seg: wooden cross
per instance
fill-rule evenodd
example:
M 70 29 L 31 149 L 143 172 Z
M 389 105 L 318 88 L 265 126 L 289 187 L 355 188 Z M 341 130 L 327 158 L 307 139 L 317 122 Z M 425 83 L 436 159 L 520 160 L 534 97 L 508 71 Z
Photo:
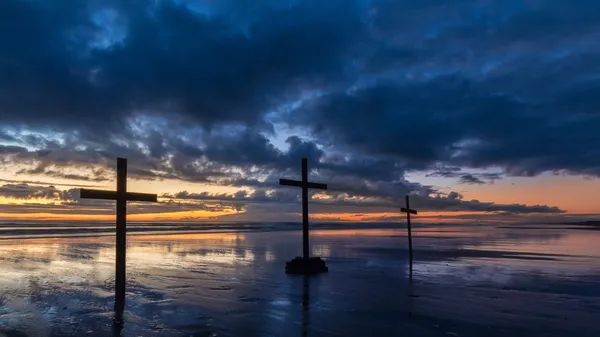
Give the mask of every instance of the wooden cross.
M 410 267 L 411 277 L 412 275 L 413 255 L 412 242 L 411 223 L 410 218 L 410 214 L 417 214 L 417 211 L 410 208 L 409 196 L 407 194 L 406 197 L 406 208 L 402 207 L 400 212 L 405 212 L 407 215 L 407 228 L 408 232 L 409 248 L 410 263 Z
M 285 179 L 280 179 L 280 185 L 289 186 L 302 187 L 302 209 L 303 231 L 303 257 L 305 260 L 309 259 L 309 246 L 308 223 L 308 189 L 310 188 L 326 190 L 327 186 L 326 184 L 310 182 L 308 180 L 308 171 L 307 158 L 302 158 L 302 179 L 301 181 Z
M 126 201 L 136 201 L 157 202 L 157 195 L 153 194 L 135 193 L 127 192 L 127 160 L 123 158 L 117 158 L 117 186 L 116 191 L 85 189 L 80 190 L 80 198 L 112 200 L 116 200 L 116 251 L 115 304 L 114 308 L 115 312 L 114 324 L 123 324 L 123 313 L 125 306 L 126 263 Z

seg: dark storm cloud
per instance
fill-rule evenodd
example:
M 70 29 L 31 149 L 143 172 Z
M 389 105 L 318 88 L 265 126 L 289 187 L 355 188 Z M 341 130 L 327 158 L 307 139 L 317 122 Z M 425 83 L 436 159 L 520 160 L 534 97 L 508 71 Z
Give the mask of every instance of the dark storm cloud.
M 100 185 L 82 184 L 69 184 L 55 183 L 51 183 L 43 181 L 21 180 L 4 179 L 0 179 L 0 182 L 13 184 L 38 185 L 47 185 L 72 187 L 93 188 L 101 187 Z
M 464 184 L 485 184 L 485 182 L 472 174 L 465 174 L 460 177 L 460 182 Z
M 477 168 L 502 167 L 508 174 L 531 176 L 547 171 L 566 171 L 577 174 L 600 175 L 597 149 L 600 139 L 594 131 L 600 124 L 595 90 L 598 86 L 598 78 L 590 75 L 600 69 L 597 56 L 600 50 L 594 42 L 600 16 L 595 2 L 557 3 L 499 1 L 485 6 L 473 1 L 446 3 L 443 9 L 428 2 L 411 4 L 401 2 L 382 2 L 373 21 L 381 36 L 386 37 L 375 53 L 380 74 L 368 81 L 359 82 L 352 91 L 330 93 L 315 100 L 306 102 L 299 112 L 294 112 L 292 122 L 309 125 L 316 136 L 333 144 L 347 146 L 368 154 L 379 153 L 403 158 L 410 169 L 428 168 L 440 162 Z M 425 30 L 421 40 L 417 40 L 418 26 Z M 465 11 L 470 11 L 472 17 L 464 16 Z
M 85 175 L 69 173 L 66 173 L 54 170 L 43 170 L 43 175 L 50 177 L 71 180 L 88 181 L 97 182 L 101 182 L 110 180 L 104 173 L 103 171 L 96 171 L 91 175 Z M 25 173 L 30 173 L 26 169 Z
M 14 141 L 14 137 L 8 134 L 4 133 L 4 131 L 2 130 L 0 130 L 0 141 Z
M 436 166 L 431 172 L 426 175 L 429 177 L 458 178 L 458 182 L 462 184 L 479 184 L 492 183 L 497 180 L 502 179 L 502 174 L 498 173 L 464 173 L 460 167 Z
M 7 198 L 22 199 L 52 199 L 65 200 L 68 196 L 68 192 L 60 190 L 53 186 L 39 186 L 24 184 L 6 184 L 1 186 L 0 187 L 0 195 Z
M 168 179 L 256 188 L 255 194 L 276 186 L 278 177 L 298 178 L 300 157 L 309 157 L 312 180 L 330 183 L 329 194 L 341 203 L 348 198 L 378 198 L 389 203 L 409 192 L 422 196 L 424 205 L 512 212 L 553 212 L 557 210 L 546 206 L 498 205 L 460 200 L 437 200 L 435 188 L 405 181 L 404 173 L 416 170 L 434 170 L 441 165 L 451 169 L 439 175 L 458 179 L 462 183 L 491 182 L 506 174 L 532 176 L 549 171 L 600 176 L 599 86 L 600 52 L 595 34 L 600 28 L 600 5 L 594 1 L 437 1 L 341 1 L 219 1 L 209 6 L 195 1 L 0 1 L 0 97 L 0 164 L 21 164 L 23 173 L 76 180 L 101 181 L 114 178 L 114 157 L 128 157 L 132 179 Z M 290 134 L 284 149 L 276 148 L 270 137 L 277 133 L 272 121 L 306 129 L 313 138 Z M 465 168 L 501 168 L 502 173 L 474 173 Z
M 414 208 L 433 211 L 457 211 L 478 212 L 501 213 L 513 213 L 517 214 L 538 213 L 558 214 L 566 212 L 558 207 L 552 207 L 544 205 L 505 204 L 499 204 L 491 202 L 482 202 L 478 200 L 464 200 L 462 196 L 456 192 L 451 192 L 445 195 L 443 194 L 438 194 L 426 197 L 421 195 L 416 195 L 411 198 L 411 208 L 414 204 Z
M 250 165 L 262 166 L 270 164 L 278 160 L 280 153 L 270 142 L 264 135 L 249 131 L 245 131 L 240 135 L 233 137 L 226 135 L 213 136 L 206 141 L 211 145 L 204 153 L 209 160 L 229 165 L 242 166 L 252 166 Z
M 289 137 L 286 142 L 289 148 L 284 151 L 274 147 L 264 135 L 255 131 L 246 129 L 242 131 L 231 133 L 213 133 L 200 135 L 196 138 L 197 144 L 183 145 L 176 133 L 159 137 L 152 133 L 148 135 L 122 137 L 117 141 L 108 140 L 104 143 L 82 142 L 68 138 L 61 143 L 44 140 L 46 146 L 44 150 L 20 150 L 10 158 L 10 163 L 19 163 L 26 166 L 17 173 L 85 181 L 106 181 L 114 178 L 114 157 L 125 157 L 129 159 L 128 175 L 134 179 L 180 179 L 195 182 L 222 184 L 236 186 L 250 186 L 266 184 L 250 177 L 257 175 L 268 175 L 272 185 L 277 184 L 281 175 L 300 175 L 300 158 L 305 157 L 309 159 L 311 169 L 317 169 L 321 179 L 332 180 L 339 176 L 349 176 L 358 177 L 363 180 L 382 181 L 400 177 L 402 172 L 397 172 L 397 163 L 394 159 L 363 156 L 359 157 L 348 155 L 327 155 L 312 141 L 304 140 L 296 136 Z
M 290 6 L 266 7 L 259 17 L 245 26 L 221 12 L 211 16 L 195 12 L 188 7 L 169 1 L 154 2 L 132 1 L 102 3 L 90 1 L 68 1 L 56 3 L 8 0 L 0 4 L 0 39 L 6 43 L 0 54 L 1 86 L 2 123 L 25 124 L 38 127 L 77 128 L 89 133 L 122 132 L 128 118 L 136 111 L 159 111 L 163 114 L 178 114 L 184 120 L 206 126 L 227 122 L 237 122 L 251 125 L 262 124 L 262 115 L 267 109 L 285 101 L 288 90 L 318 81 L 330 81 L 343 75 L 343 55 L 350 51 L 364 29 L 358 12 L 344 1 L 303 1 Z M 89 45 L 98 44 L 111 37 L 115 44 L 106 49 L 92 49 Z M 244 5 L 236 2 L 241 14 Z
M 21 183 L 22 184 L 8 184 L 0 185 L 0 197 L 7 198 L 14 202 L 7 204 L 0 204 L 0 213 L 23 213 L 50 212 L 60 214 L 114 214 L 115 201 L 86 199 L 81 199 L 79 189 L 72 188 L 63 190 L 51 185 L 46 186 Z M 179 200 L 161 200 L 157 203 L 128 203 L 128 214 L 156 213 L 169 212 L 200 211 L 218 212 L 227 211 L 240 211 L 244 209 L 244 205 L 234 205 L 222 202 L 224 198 L 213 198 L 206 202 L 187 202 Z M 13 203 L 20 200 L 30 200 L 27 204 Z M 36 203 L 37 200 L 42 200 L 47 203 Z M 194 198 L 186 198 L 191 200 Z
M 491 202 L 482 202 L 478 200 L 465 200 L 458 192 L 442 193 L 433 187 L 410 182 L 403 179 L 397 180 L 391 180 L 377 179 L 367 180 L 355 171 L 342 169 L 336 165 L 328 166 L 320 162 L 316 171 L 312 171 L 309 177 L 311 181 L 323 181 L 328 183 L 328 191 L 314 190 L 309 190 L 310 201 L 318 206 L 314 211 L 341 212 L 347 211 L 339 206 L 348 206 L 357 209 L 368 208 L 373 212 L 395 212 L 402 203 L 406 194 L 413 194 L 413 204 L 424 210 L 431 211 L 445 211 L 458 212 L 465 211 L 494 213 L 507 212 L 520 214 L 539 213 L 559 214 L 565 211 L 558 208 L 544 205 L 531 206 L 520 204 L 498 204 Z M 162 194 L 163 198 L 178 200 L 188 200 L 217 201 L 242 205 L 246 206 L 258 203 L 298 203 L 300 199 L 300 192 L 298 188 L 283 187 L 279 185 L 280 171 L 276 170 L 262 180 L 245 178 L 220 180 L 219 184 L 231 186 L 251 188 L 253 192 L 241 190 L 236 193 L 212 193 L 206 192 L 196 193 L 185 191 L 173 194 Z M 491 180 L 495 178 L 495 174 L 481 174 L 482 179 Z M 299 179 L 297 171 L 289 171 L 290 175 L 285 177 Z M 281 211 L 279 204 L 273 208 Z M 387 178 L 386 174 L 381 176 Z
M 600 124 L 600 116 L 590 110 L 586 116 L 575 114 L 571 111 L 555 110 L 552 106 L 540 107 L 538 103 L 527 103 L 505 94 L 500 95 L 457 74 L 417 83 L 385 82 L 350 93 L 335 93 L 306 104 L 301 113 L 296 113 L 293 120 L 311 126 L 316 136 L 331 144 L 344 144 L 364 153 L 394 156 L 403 159 L 409 169 L 430 169 L 440 162 L 476 168 L 503 167 L 511 175 L 536 175 L 545 171 L 566 170 L 575 173 L 600 175 L 596 144 L 600 144 L 600 139 L 594 131 Z
M 202 210 L 214 212 L 229 211 L 246 211 L 262 204 L 271 204 L 270 211 L 296 213 L 300 196 L 297 189 L 286 188 L 274 189 L 259 189 L 249 192 L 242 190 L 235 193 L 193 193 L 186 191 L 170 194 L 162 194 L 160 202 L 151 204 L 135 203 L 127 209 L 130 214 L 192 211 Z M 24 184 L 5 184 L 0 187 L 0 196 L 16 200 L 32 200 L 45 199 L 52 204 L 0 205 L 0 212 L 8 213 L 31 212 L 48 212 L 83 214 L 110 214 L 115 206 L 113 201 L 81 199 L 79 195 L 79 189 L 57 189 L 54 185 L 47 186 Z M 435 193 L 423 189 L 412 196 L 413 205 L 423 211 L 445 211 L 456 212 L 467 211 L 493 213 L 530 214 L 552 214 L 565 212 L 555 207 L 538 205 L 532 206 L 517 204 L 498 204 L 473 200 L 464 200 L 460 194 L 453 192 L 447 194 Z M 310 192 L 311 208 L 314 212 L 335 213 L 345 213 L 360 209 L 372 212 L 397 212 L 401 199 L 397 194 L 370 196 L 353 196 L 346 193 L 334 192 Z
M 12 146 L 0 145 L 0 155 L 12 154 L 16 154 L 25 152 L 29 151 L 27 149 L 19 146 Z
M 536 205 L 530 206 L 522 204 L 498 204 L 490 202 L 481 202 L 477 200 L 463 200 L 463 196 L 456 192 L 451 192 L 445 195 L 440 193 L 430 194 L 413 194 L 412 204 L 421 210 L 428 211 L 476 212 L 525 214 L 539 213 L 556 214 L 565 213 L 557 207 L 551 207 L 543 205 Z M 187 191 L 183 191 L 173 194 L 164 194 L 160 197 L 174 200 L 187 200 L 216 201 L 228 203 L 238 203 L 248 206 L 246 204 L 271 202 L 280 204 L 285 203 L 291 203 L 297 205 L 300 200 L 300 195 L 296 189 L 281 188 L 274 190 L 256 190 L 253 194 L 242 190 L 235 193 L 211 193 L 207 192 L 197 193 L 191 193 Z M 310 193 L 311 205 L 315 205 L 312 211 L 321 212 L 348 212 L 348 210 L 339 206 L 348 206 L 367 210 L 373 212 L 398 212 L 402 198 L 398 196 L 391 196 L 384 197 L 380 196 L 367 198 L 363 197 L 355 198 L 342 197 L 337 193 L 317 192 Z M 327 206 L 337 206 L 334 208 L 323 208 Z M 325 195 L 329 198 L 321 198 Z M 318 193 L 319 197 L 314 196 Z
M 108 131 L 98 126 L 114 126 L 119 132 L 134 111 L 159 109 L 162 114 L 171 112 L 205 125 L 222 122 L 261 123 L 263 113 L 290 98 L 287 94 L 301 83 L 329 87 L 347 76 L 354 63 L 375 58 L 385 72 L 399 72 L 398 76 L 428 76 L 434 79 L 397 84 L 384 83 L 360 89 L 355 95 L 332 94 L 320 106 L 332 112 L 311 117 L 310 125 L 325 132 L 333 131 L 332 141 L 402 157 L 408 167 L 421 168 L 435 161 L 447 160 L 459 141 L 475 137 L 483 143 L 456 162 L 474 166 L 502 165 L 513 174 L 533 174 L 550 169 L 589 170 L 591 155 L 582 154 L 569 160 L 552 155 L 573 150 L 574 145 L 564 145 L 548 154 L 534 141 L 536 132 L 552 139 L 565 139 L 574 144 L 589 140 L 573 131 L 569 138 L 560 122 L 553 129 L 547 125 L 552 115 L 551 107 L 591 109 L 594 95 L 575 96 L 595 89 L 592 78 L 566 88 L 554 83 L 547 91 L 563 90 L 546 98 L 554 102 L 535 102 L 539 86 L 526 85 L 552 76 L 557 80 L 571 78 L 597 66 L 589 51 L 566 44 L 569 38 L 578 35 L 583 42 L 597 22 L 592 1 L 574 5 L 508 1 L 483 6 L 474 1 L 460 1 L 440 7 L 438 2 L 373 1 L 369 9 L 359 2 L 305 1 L 280 6 L 270 0 L 251 5 L 231 0 L 204 13 L 194 12 L 193 1 L 186 6 L 165 0 L 152 6 L 144 2 L 99 2 L 69 1 L 51 5 L 43 2 L 3 1 L 3 41 L 9 41 L 12 48 L 3 48 L 1 61 L 4 77 L 2 102 L 4 123 L 83 128 L 87 132 Z M 501 51 L 516 49 L 515 38 L 523 43 L 521 53 L 528 52 L 543 59 L 540 67 L 531 56 L 516 54 L 513 59 L 497 60 Z M 90 44 L 111 34 L 116 41 L 107 49 L 90 49 Z M 473 81 L 471 73 L 481 73 L 488 66 L 492 74 L 480 81 Z M 453 53 L 451 61 L 423 68 L 429 62 L 438 60 Z M 577 129 L 599 121 L 590 119 L 568 126 Z M 506 155 L 519 143 L 521 155 Z M 526 87 L 532 98 L 516 96 Z M 269 160 L 268 153 L 258 154 L 256 161 Z M 153 156 L 166 150 L 152 145 Z M 436 73 L 456 73 L 452 76 L 436 78 Z M 518 132 L 532 127 L 532 137 Z M 412 61 L 398 69 L 397 63 L 405 59 Z M 375 139 L 368 141 L 376 126 Z M 419 30 L 418 21 L 428 25 Z M 364 109 L 373 113 L 365 119 Z M 498 88 L 507 93 L 498 96 Z M 93 137 L 83 132 L 80 137 Z
M 299 199 L 296 193 L 291 193 L 287 191 L 278 190 L 270 191 L 268 195 L 265 190 L 257 190 L 251 194 L 243 190 L 242 190 L 232 194 L 228 193 L 211 193 L 207 192 L 195 193 L 191 193 L 187 191 L 183 191 L 173 194 L 164 194 L 160 197 L 176 200 L 193 200 L 208 201 L 231 202 L 247 204 L 245 203 L 268 202 L 298 202 Z

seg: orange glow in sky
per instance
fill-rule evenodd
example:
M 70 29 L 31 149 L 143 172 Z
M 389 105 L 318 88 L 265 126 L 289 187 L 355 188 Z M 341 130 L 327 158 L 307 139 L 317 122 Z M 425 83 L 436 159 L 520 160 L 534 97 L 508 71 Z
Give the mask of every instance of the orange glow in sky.
M 463 194 L 466 200 L 475 199 L 483 201 L 491 201 L 503 204 L 516 203 L 532 205 L 538 204 L 556 206 L 566 210 L 570 213 L 600 213 L 600 179 L 591 179 L 574 176 L 563 176 L 542 175 L 538 177 L 530 178 L 526 177 L 518 178 L 509 178 L 497 181 L 493 184 L 487 184 L 464 187 Z
M 20 220 L 59 221 L 115 221 L 115 214 L 71 214 L 49 213 L 0 213 L 0 220 Z M 150 213 L 140 214 L 127 214 L 127 221 L 140 221 L 144 222 L 157 221 L 183 221 L 188 220 L 199 221 L 213 219 L 217 217 L 233 213 L 234 212 L 220 212 L 198 211 L 185 211 L 181 212 Z
M 552 175 L 547 174 L 535 177 L 505 178 L 491 184 L 471 185 L 450 184 L 445 186 L 439 186 L 443 190 L 456 191 L 462 194 L 465 201 L 475 199 L 485 202 L 493 202 L 499 204 L 516 204 L 557 206 L 571 214 L 596 214 L 600 212 L 600 179 L 589 179 L 578 176 Z M 115 221 L 115 215 L 111 209 L 88 208 L 90 214 L 86 214 L 85 208 L 77 209 L 78 213 L 71 213 L 61 205 L 63 201 L 47 199 L 15 199 L 0 196 L 0 221 Z M 183 191 L 194 193 L 208 192 L 213 193 L 233 193 L 239 190 L 234 187 L 209 185 L 173 180 L 160 180 L 148 181 L 132 179 L 128 182 L 128 191 L 162 194 Z M 237 214 L 242 216 L 246 212 L 227 209 L 217 211 L 197 210 L 175 211 L 153 210 L 150 204 L 145 214 L 128 214 L 128 221 L 214 221 L 224 216 Z M 397 212 L 374 212 L 358 207 L 353 207 L 351 213 L 347 207 L 328 213 L 310 213 L 311 221 L 358 221 L 362 222 L 377 221 L 397 221 L 406 216 Z M 491 213 L 463 212 L 420 212 L 414 218 L 416 222 L 428 223 L 433 222 L 457 222 L 464 221 L 464 216 L 469 216 L 470 221 L 476 221 L 478 214 L 483 218 L 488 217 Z M 22 176 L 10 171 L 0 172 L 0 179 L 29 179 L 35 181 L 42 180 L 57 184 L 67 184 L 72 181 L 62 179 L 33 176 Z M 116 187 L 109 181 L 94 185 L 93 188 L 112 190 Z M 3 210 L 1 205 L 23 206 L 23 211 Z M 299 211 L 292 215 L 297 222 L 301 220 Z M 57 185 L 58 190 L 67 190 L 69 186 Z M 419 182 L 422 176 L 410 178 Z M 260 218 L 253 218 L 249 221 L 260 221 Z M 260 214 L 252 216 L 260 217 Z

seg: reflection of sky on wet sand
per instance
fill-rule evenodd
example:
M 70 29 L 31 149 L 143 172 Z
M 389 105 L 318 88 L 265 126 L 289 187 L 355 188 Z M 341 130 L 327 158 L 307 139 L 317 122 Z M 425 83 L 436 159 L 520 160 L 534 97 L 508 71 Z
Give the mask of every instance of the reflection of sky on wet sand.
M 457 239 L 458 247 L 446 247 L 445 256 L 436 255 L 436 260 L 416 266 L 417 270 L 432 277 L 443 275 L 461 278 L 467 282 L 489 282 L 509 285 L 515 282 L 515 278 L 525 275 L 530 276 L 534 274 L 539 278 L 548 277 L 559 277 L 567 279 L 592 275 L 600 275 L 600 246 L 596 244 L 600 239 L 600 231 L 576 230 L 565 231 L 557 230 L 545 230 L 541 232 L 534 230 L 522 230 L 498 229 L 473 242 Z M 438 251 L 444 247 L 438 244 L 434 249 Z M 424 256 L 428 255 L 427 248 L 422 248 Z
M 415 228 L 414 281 L 408 284 L 405 229 L 358 229 L 314 230 L 311 236 L 312 253 L 327 258 L 331 273 L 310 278 L 308 300 L 303 307 L 303 278 L 283 274 L 284 262 L 300 253 L 301 233 L 295 231 L 224 233 L 133 235 L 128 238 L 127 264 L 128 274 L 126 325 L 123 335 L 188 335 L 194 333 L 204 336 L 290 336 L 301 335 L 303 320 L 309 319 L 307 336 L 411 334 L 429 336 L 454 334 L 477 337 L 482 326 L 506 326 L 516 335 L 536 335 L 534 330 L 547 325 L 559 330 L 598 331 L 585 322 L 600 312 L 600 291 L 595 289 L 600 279 L 600 249 L 592 243 L 599 239 L 600 231 L 564 230 L 519 230 L 453 226 L 448 228 Z M 0 243 L 0 304 L 0 332 L 26 331 L 35 336 L 63 335 L 105 335 L 109 332 L 113 293 L 115 252 L 113 238 L 72 238 L 5 240 Z M 542 324 L 536 327 L 527 325 L 532 321 Z

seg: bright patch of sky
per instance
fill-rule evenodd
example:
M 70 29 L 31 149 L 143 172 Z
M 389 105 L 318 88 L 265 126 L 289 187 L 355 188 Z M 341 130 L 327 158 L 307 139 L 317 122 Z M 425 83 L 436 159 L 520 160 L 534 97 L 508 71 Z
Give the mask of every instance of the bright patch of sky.
M 216 12 L 214 4 L 215 6 L 216 1 L 212 0 L 170 0 L 177 5 L 181 5 L 186 7 L 191 11 L 208 15 L 212 15 Z
M 89 42 L 91 49 L 107 49 L 117 44 L 122 44 L 127 35 L 127 19 L 114 9 L 109 8 L 105 8 L 92 13 L 92 20 L 98 27 L 93 39 Z
M 7 140 L 3 141 L 0 141 L 0 144 L 5 145 L 12 145 L 19 146 L 25 148 L 30 151 L 40 150 L 40 147 L 35 145 L 36 141 L 52 141 L 61 144 L 65 144 L 65 135 L 60 133 L 50 132 L 42 132 L 32 131 L 25 129 L 19 129 L 9 128 L 5 127 L 3 131 L 9 136 L 13 137 L 15 140 L 11 141 Z
M 168 127 L 171 122 L 170 118 L 165 116 L 148 114 L 144 113 L 138 113 L 131 117 L 128 122 L 128 125 L 131 131 L 135 134 L 139 136 L 144 136 L 153 131 L 161 131 Z
M 452 145 L 455 149 L 451 156 L 451 158 L 456 158 L 461 156 L 462 155 L 467 155 L 470 148 L 474 148 L 475 147 L 480 146 L 484 143 L 479 139 L 471 138 L 469 139 L 464 139 L 454 143 Z
M 264 133 L 264 135 L 275 147 L 281 151 L 287 151 L 289 144 L 285 141 L 291 136 L 297 136 L 305 140 L 311 140 L 316 141 L 317 139 L 310 136 L 309 132 L 300 128 L 290 128 L 283 124 L 274 124 L 275 134 Z
M 460 180 L 460 176 L 470 174 L 475 176 L 489 174 L 496 174 L 501 175 L 503 171 L 501 168 L 493 167 L 485 169 L 474 169 L 464 168 L 457 172 L 457 177 L 444 177 L 431 174 L 434 172 L 430 170 L 426 171 L 420 171 L 408 172 L 405 176 L 408 181 L 418 182 L 424 185 L 432 186 L 439 189 L 440 191 L 445 192 L 455 191 L 459 193 L 470 189 L 474 185 L 465 184 L 461 184 Z M 491 182 L 484 180 L 486 183 L 490 184 Z
M 265 120 L 268 122 L 273 124 L 275 132 L 274 134 L 264 133 L 264 136 L 268 138 L 275 147 L 282 151 L 286 151 L 290 146 L 285 141 L 291 136 L 297 136 L 305 140 L 318 142 L 318 139 L 312 137 L 309 130 L 305 128 L 291 126 L 287 123 L 284 122 L 284 118 L 282 116 L 288 115 L 293 113 L 303 105 L 326 94 L 322 91 L 318 90 L 306 90 L 300 94 L 298 98 L 294 100 L 291 100 L 275 108 L 265 115 Z

